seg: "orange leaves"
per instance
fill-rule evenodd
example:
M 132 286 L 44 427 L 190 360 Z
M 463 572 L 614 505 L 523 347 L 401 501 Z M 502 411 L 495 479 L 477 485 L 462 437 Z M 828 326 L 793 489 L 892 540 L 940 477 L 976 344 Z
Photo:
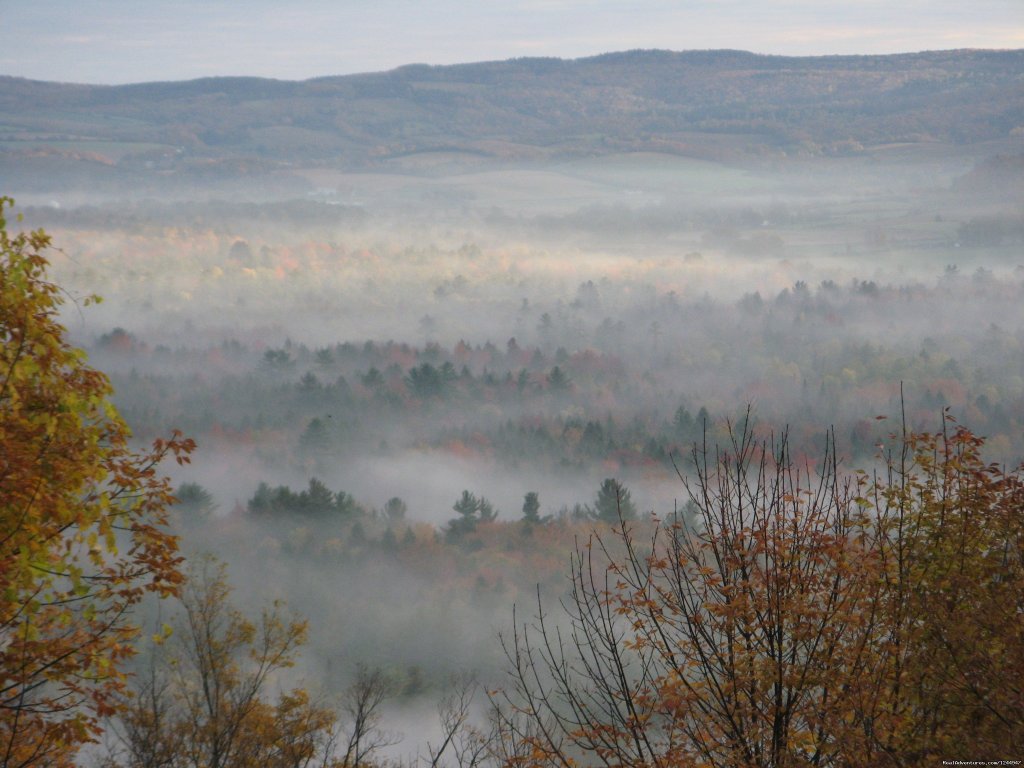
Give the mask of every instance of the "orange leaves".
M 154 442 L 153 451 L 161 456 L 168 455 L 172 455 L 176 463 L 180 465 L 190 463 L 190 459 L 189 455 L 196 447 L 195 441 L 190 438 L 184 438 L 182 434 L 179 430 L 173 430 L 170 438 L 166 440 L 157 438 Z
M 69 345 L 56 316 L 63 298 L 57 286 L 45 280 L 47 236 L 41 232 L 9 234 L 3 224 L 3 208 L 11 201 L 2 197 L 0 205 L 0 443 L 0 634 L 7 640 L 0 647 L 0 749 L 9 751 L 8 765 L 70 761 L 79 745 L 97 735 L 97 718 L 110 711 L 124 681 L 119 666 L 132 651 L 127 642 L 135 633 L 126 616 L 146 591 L 173 593 L 180 579 L 175 539 L 162 528 L 164 511 L 170 499 L 169 485 L 155 470 L 167 455 L 184 460 L 195 445 L 177 435 L 140 457 L 127 448 L 128 431 L 108 400 L 112 390 L 106 376 L 85 366 L 83 353 Z
M 757 447 L 746 431 L 712 462 L 697 454 L 696 478 L 688 486 L 695 517 L 659 526 L 646 542 L 624 525 L 609 543 L 598 537 L 576 554 L 571 599 L 565 604 L 571 635 L 542 613 L 507 644 L 515 687 L 503 697 L 542 732 L 546 755 L 592 754 L 608 764 L 754 766 L 911 764 L 943 756 L 989 758 L 1021 750 L 1024 736 L 1024 633 L 1020 619 L 1024 579 L 1024 468 L 1010 474 L 979 459 L 983 441 L 961 427 L 932 434 L 900 434 L 885 477 L 870 486 L 864 473 L 840 473 L 832 442 L 817 474 L 794 466 L 785 440 Z M 510 716 L 505 723 L 512 732 L 528 733 L 530 729 Z

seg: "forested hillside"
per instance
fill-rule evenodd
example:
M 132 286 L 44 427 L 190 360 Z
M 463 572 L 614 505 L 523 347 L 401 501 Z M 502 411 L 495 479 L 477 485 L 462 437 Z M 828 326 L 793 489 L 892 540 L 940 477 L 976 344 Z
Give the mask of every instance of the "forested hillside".
M 250 78 L 212 78 L 187 82 L 105 86 L 46 83 L 0 77 L 0 167 L 7 176 L 21 180 L 33 174 L 60 174 L 72 183 L 90 171 L 116 187 L 154 176 L 181 176 L 198 182 L 218 174 L 245 176 L 310 164 L 349 169 L 372 169 L 427 152 L 429 163 L 535 161 L 643 150 L 722 160 L 762 156 L 852 154 L 868 147 L 896 143 L 969 143 L 1005 138 L 1024 127 L 1024 51 L 953 51 L 884 56 L 780 57 L 733 51 L 631 51 L 575 60 L 528 59 L 449 66 L 411 65 L 388 72 L 291 82 Z

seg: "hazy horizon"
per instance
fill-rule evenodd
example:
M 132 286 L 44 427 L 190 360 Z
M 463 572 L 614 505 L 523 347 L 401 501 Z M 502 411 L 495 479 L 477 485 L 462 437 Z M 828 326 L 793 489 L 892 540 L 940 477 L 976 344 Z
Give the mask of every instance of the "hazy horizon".
M 730 49 L 789 56 L 880 54 L 959 49 L 1010 49 L 1024 47 L 1024 5 L 1004 0 L 987 0 L 968 7 L 947 1 L 843 4 L 836 2 L 698 2 L 684 10 L 660 0 L 633 2 L 497 2 L 479 6 L 454 0 L 428 6 L 396 0 L 380 3 L 350 2 L 343 5 L 311 0 L 291 4 L 285 17 L 276 4 L 255 0 L 246 3 L 150 2 L 143 5 L 116 0 L 89 3 L 88 12 L 66 0 L 30 5 L 0 1 L 0 25 L 8 42 L 0 58 L 0 74 L 50 81 L 103 84 L 183 80 L 213 76 L 251 76 L 293 80 L 387 70 L 414 63 L 440 65 L 536 56 L 572 59 L 632 49 L 702 50 Z
M 239 73 L 205 74 L 188 77 L 145 80 L 128 80 L 121 82 L 102 82 L 79 80 L 62 80 L 16 75 L 0 72 L 0 76 L 16 77 L 35 82 L 71 85 L 110 87 L 185 82 L 214 79 L 254 79 L 300 83 L 338 77 L 385 74 L 409 67 L 454 67 L 509 62 L 532 59 L 571 62 L 584 61 L 611 55 L 639 52 L 660 52 L 676 54 L 724 52 L 735 52 L 775 58 L 836 58 L 866 56 L 896 56 L 965 51 L 1002 52 L 1024 50 L 1024 44 L 1020 48 L 987 48 L 977 47 L 937 48 L 871 53 L 786 54 L 732 47 L 704 48 L 627 48 L 603 50 L 578 56 L 534 55 L 446 62 L 409 61 L 378 69 L 370 69 L 295 77 L 277 77 L 269 75 L 243 74 Z

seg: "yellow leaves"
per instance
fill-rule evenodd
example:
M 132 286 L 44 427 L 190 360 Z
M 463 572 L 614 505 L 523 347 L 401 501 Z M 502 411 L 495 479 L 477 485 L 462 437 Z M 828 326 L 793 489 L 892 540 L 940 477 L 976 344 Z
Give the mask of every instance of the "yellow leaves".
M 165 765 L 228 765 L 257 768 L 283 768 L 312 763 L 335 766 L 330 760 L 336 715 L 300 688 L 278 692 L 277 672 L 291 665 L 305 632 L 305 622 L 285 620 L 277 603 L 266 611 L 257 623 L 231 607 L 224 567 L 205 557 L 192 568 L 190 581 L 182 595 L 183 614 L 173 635 L 166 624 L 154 637 L 156 665 L 148 682 L 135 680 L 141 686 L 122 718 L 131 726 L 125 730 L 125 745 L 132 754 L 166 754 Z
M 151 641 L 157 646 L 162 645 L 173 635 L 173 628 L 168 624 L 164 622 L 161 626 L 160 631 L 151 635 Z
M 803 752 L 807 754 L 813 754 L 817 749 L 817 744 L 813 733 L 805 730 L 803 731 L 797 731 L 791 734 L 788 747 L 792 750 Z
M 127 447 L 128 432 L 109 399 L 112 390 L 106 376 L 86 366 L 84 353 L 70 346 L 56 317 L 62 300 L 59 288 L 45 280 L 49 239 L 42 231 L 9 235 L 1 222 L 8 198 L 0 198 L 0 401 L 0 437 L 5 471 L 0 476 L 0 577 L 0 623 L 11 640 L 0 648 L 0 685 L 6 703 L 22 702 L 0 708 L 0 727 L 9 728 L 14 741 L 61 743 L 72 752 L 80 736 L 95 732 L 97 713 L 110 708 L 119 689 L 118 666 L 132 650 L 122 641 L 132 631 L 127 621 L 131 607 L 148 591 L 171 593 L 180 579 L 174 538 L 159 529 L 159 518 L 169 498 L 169 484 L 153 470 L 165 456 L 184 457 L 194 445 L 176 435 L 147 455 L 134 455 Z M 119 537 L 114 525 L 128 532 Z

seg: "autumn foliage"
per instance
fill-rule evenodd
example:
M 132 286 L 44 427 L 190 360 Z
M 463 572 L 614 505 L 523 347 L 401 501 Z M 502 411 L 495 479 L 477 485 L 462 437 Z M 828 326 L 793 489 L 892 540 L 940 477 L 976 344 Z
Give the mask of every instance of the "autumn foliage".
M 207 557 L 195 563 L 181 597 L 182 615 L 169 640 L 154 649 L 148 671 L 140 673 L 132 686 L 133 694 L 115 730 L 122 744 L 105 766 L 163 766 L 170 768 L 303 768 L 314 765 L 326 768 L 340 768 L 345 764 L 333 757 L 337 717 L 333 710 L 316 702 L 304 688 L 294 688 L 270 699 L 282 671 L 291 667 L 306 636 L 306 622 L 283 618 L 278 604 L 263 612 L 259 620 L 253 622 L 232 606 L 224 567 Z
M 899 434 L 879 476 L 841 473 L 833 448 L 819 471 L 802 468 L 790 457 L 785 439 L 760 443 L 746 430 L 715 456 L 698 450 L 687 512 L 658 524 L 649 538 L 636 524 L 621 523 L 614 537 L 598 535 L 577 553 L 566 617 L 541 614 L 505 641 L 513 680 L 499 698 L 507 765 L 689 766 L 914 765 L 945 759 L 1005 759 L 1024 748 L 1024 603 L 1024 499 L 1021 475 L 981 461 L 982 440 L 948 420 L 937 434 Z
M 150 452 L 139 455 L 128 447 L 129 432 L 110 403 L 111 388 L 106 376 L 86 366 L 83 353 L 69 345 L 56 315 L 63 301 L 59 287 L 46 280 L 48 236 L 41 231 L 9 235 L 2 211 L 12 201 L 0 197 L 0 525 L 0 765 L 70 765 L 78 748 L 99 734 L 99 720 L 112 712 L 124 683 L 123 664 L 132 654 L 136 629 L 130 621 L 131 610 L 147 593 L 176 594 L 181 580 L 176 542 L 164 527 L 166 510 L 172 498 L 168 481 L 157 472 L 165 457 L 185 462 L 194 443 L 177 435 L 156 442 Z
M 457 696 L 442 714 L 443 743 L 429 752 L 432 766 L 449 747 L 460 765 L 553 766 L 909 766 L 951 760 L 1011 760 L 1024 754 L 1024 467 L 1010 470 L 983 460 L 983 440 L 946 415 L 939 431 L 895 433 L 873 473 L 846 471 L 830 436 L 823 460 L 814 468 L 794 458 L 787 435 L 757 438 L 747 418 L 721 448 L 695 447 L 684 481 L 689 496 L 676 514 L 660 520 L 633 519 L 626 493 L 605 494 L 597 531 L 577 549 L 563 614 L 551 615 L 539 598 L 537 615 L 504 639 L 511 678 L 493 694 L 493 733 L 468 729 L 470 698 Z M 377 675 L 364 676 L 347 708 L 353 734 L 344 748 L 337 715 L 300 687 L 272 696 L 305 640 L 306 626 L 271 609 L 254 622 L 231 607 L 225 573 L 211 561 L 201 561 L 187 586 L 165 514 L 174 497 L 158 466 L 167 458 L 186 463 L 194 443 L 175 434 L 141 455 L 130 450 L 128 429 L 111 404 L 111 385 L 67 341 L 58 317 L 61 289 L 46 280 L 48 238 L 43 231 L 9 235 L 1 214 L 10 201 L 0 197 L 0 761 L 0 766 L 69 765 L 109 722 L 122 744 L 108 765 L 221 766 L 360 766 L 390 740 L 377 726 L 385 688 Z M 382 568 L 395 561 L 449 583 L 459 578 L 503 594 L 516 572 L 542 578 L 577 523 L 543 519 L 536 494 L 527 494 L 526 523 L 504 524 L 485 500 L 465 491 L 446 538 L 421 525 L 398 541 L 391 529 L 403 516 L 396 504 L 378 544 L 368 539 L 360 521 L 342 522 L 350 541 L 314 535 L 331 515 L 356 517 L 354 501 L 312 480 L 309 491 L 293 495 L 304 522 L 285 540 L 290 551 L 316 557 L 317 568 L 352 553 Z M 138 643 L 132 610 L 148 595 L 182 597 L 178 629 L 129 686 L 124 670 Z M 290 490 L 265 488 L 250 509 L 271 518 L 286 515 Z M 408 384 L 436 400 L 434 368 L 421 365 Z M 600 423 L 580 423 L 577 442 L 601 444 Z M 241 517 L 215 522 L 235 534 Z M 303 387 L 319 392 L 315 376 Z

